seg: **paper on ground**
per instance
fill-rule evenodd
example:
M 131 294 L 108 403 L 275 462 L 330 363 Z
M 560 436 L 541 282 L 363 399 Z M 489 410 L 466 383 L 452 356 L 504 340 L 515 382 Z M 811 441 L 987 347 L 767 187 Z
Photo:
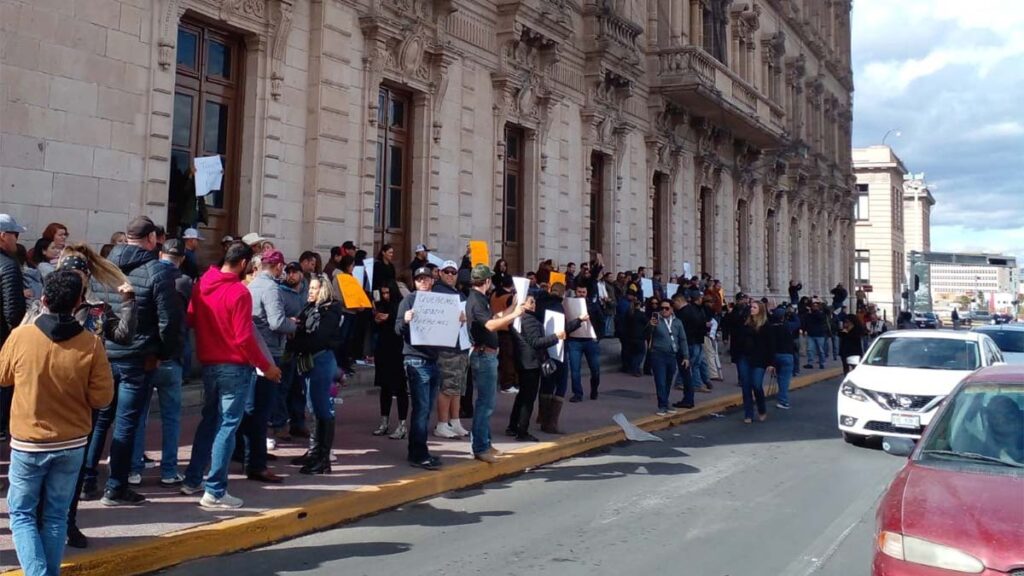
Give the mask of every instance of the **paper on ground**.
M 565 315 L 561 313 L 549 310 L 545 310 L 544 329 L 545 335 L 551 335 L 565 330 Z M 556 344 L 548 348 L 548 356 L 561 362 L 564 361 L 564 340 L 558 340 Z
M 207 195 L 214 190 L 220 190 L 222 186 L 223 166 L 219 155 L 204 157 L 198 157 L 194 158 L 194 162 L 195 172 L 194 176 L 195 188 L 195 193 L 197 197 L 202 197 Z
M 612 418 L 614 422 L 620 426 L 623 430 L 627 439 L 633 441 L 651 441 L 662 442 L 662 438 L 645 431 L 631 423 L 622 413 L 617 413 Z

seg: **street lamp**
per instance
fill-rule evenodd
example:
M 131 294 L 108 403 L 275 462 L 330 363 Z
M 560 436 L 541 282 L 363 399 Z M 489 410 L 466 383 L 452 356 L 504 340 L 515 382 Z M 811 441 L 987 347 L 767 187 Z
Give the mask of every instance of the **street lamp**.
M 882 141 L 882 145 L 885 145 L 886 140 L 890 134 L 895 134 L 896 137 L 900 137 L 901 133 L 899 129 L 898 128 L 895 128 L 888 130 L 883 137 Z

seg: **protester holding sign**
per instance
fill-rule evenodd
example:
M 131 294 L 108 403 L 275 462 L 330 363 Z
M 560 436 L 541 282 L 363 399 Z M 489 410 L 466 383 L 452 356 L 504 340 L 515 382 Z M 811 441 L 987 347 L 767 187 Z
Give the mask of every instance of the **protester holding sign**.
M 411 412 L 407 459 L 412 466 L 430 470 L 438 470 L 442 463 L 440 458 L 430 454 L 427 444 L 429 422 L 431 410 L 436 400 L 439 384 L 439 373 L 437 367 L 437 346 L 412 343 L 412 324 L 418 312 L 417 299 L 435 296 L 431 292 L 434 281 L 432 271 L 424 266 L 414 270 L 414 280 L 415 290 L 403 299 L 399 307 L 395 325 L 395 333 L 403 338 L 404 363 L 411 399 Z
M 464 313 L 460 312 L 461 319 L 459 345 L 438 349 L 438 366 L 440 382 L 440 393 L 437 398 L 437 425 L 434 432 L 436 436 L 444 438 L 468 437 L 469 433 L 460 422 L 460 401 L 466 389 L 468 364 L 469 358 L 466 349 L 461 346 L 464 337 L 468 339 L 468 334 L 465 335 Z M 456 290 L 458 267 L 454 261 L 443 261 L 440 267 L 440 282 L 434 283 L 433 292 L 458 297 L 464 309 L 465 296 Z
M 567 319 L 577 318 L 586 315 L 590 320 L 579 329 L 571 332 L 567 343 L 570 373 L 573 395 L 569 402 L 580 402 L 583 398 L 583 391 L 581 381 L 581 360 L 585 355 L 590 371 L 590 399 L 597 400 L 600 381 L 600 351 L 598 341 L 602 334 L 604 324 L 602 308 L 596 294 L 590 296 L 587 285 L 579 284 L 576 289 L 577 299 L 582 299 L 582 303 L 577 300 L 567 305 Z
M 491 287 L 492 270 L 485 264 L 478 264 L 472 269 L 471 280 L 473 288 L 467 301 L 466 313 L 472 345 L 470 363 L 475 387 L 477 391 L 472 430 L 472 447 L 475 458 L 488 463 L 495 463 L 500 453 L 491 446 L 490 419 L 494 410 L 498 371 L 498 337 L 496 332 L 511 325 L 515 319 L 523 314 L 524 309 L 522 305 L 518 306 L 509 314 L 502 313 L 492 316 L 490 306 L 486 296 Z

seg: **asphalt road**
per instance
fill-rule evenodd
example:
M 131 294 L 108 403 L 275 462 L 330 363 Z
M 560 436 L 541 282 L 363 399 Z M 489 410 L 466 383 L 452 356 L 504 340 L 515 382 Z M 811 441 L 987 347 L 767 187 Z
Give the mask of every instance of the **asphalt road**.
M 793 410 L 785 412 L 771 408 L 768 422 L 744 425 L 738 412 L 661 432 L 662 442 L 632 443 L 531 471 L 503 481 L 414 504 L 340 528 L 245 553 L 186 564 L 163 573 L 192 576 L 236 574 L 367 575 L 586 575 L 641 576 L 664 574 L 703 576 L 866 576 L 869 572 L 874 512 L 877 501 L 903 462 L 874 448 L 858 448 L 844 444 L 835 427 L 835 391 L 838 379 L 791 394 Z

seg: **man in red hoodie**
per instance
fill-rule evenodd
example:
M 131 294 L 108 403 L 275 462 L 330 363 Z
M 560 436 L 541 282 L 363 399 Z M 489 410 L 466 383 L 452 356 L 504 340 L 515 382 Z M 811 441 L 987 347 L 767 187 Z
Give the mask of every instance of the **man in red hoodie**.
M 228 469 L 235 444 L 235 435 L 243 414 L 248 394 L 253 382 L 253 367 L 258 368 L 269 381 L 280 382 L 281 372 L 261 346 L 252 319 L 252 297 L 241 281 L 253 257 L 253 250 L 243 242 L 234 242 L 228 249 L 221 268 L 211 267 L 201 278 L 194 289 L 188 310 L 189 324 L 194 327 L 198 357 L 203 366 L 204 404 L 201 421 L 195 435 L 190 461 L 181 490 L 183 494 L 190 495 L 203 490 L 203 474 L 209 464 L 210 469 L 200 506 L 207 509 L 240 508 L 243 501 L 227 493 Z

